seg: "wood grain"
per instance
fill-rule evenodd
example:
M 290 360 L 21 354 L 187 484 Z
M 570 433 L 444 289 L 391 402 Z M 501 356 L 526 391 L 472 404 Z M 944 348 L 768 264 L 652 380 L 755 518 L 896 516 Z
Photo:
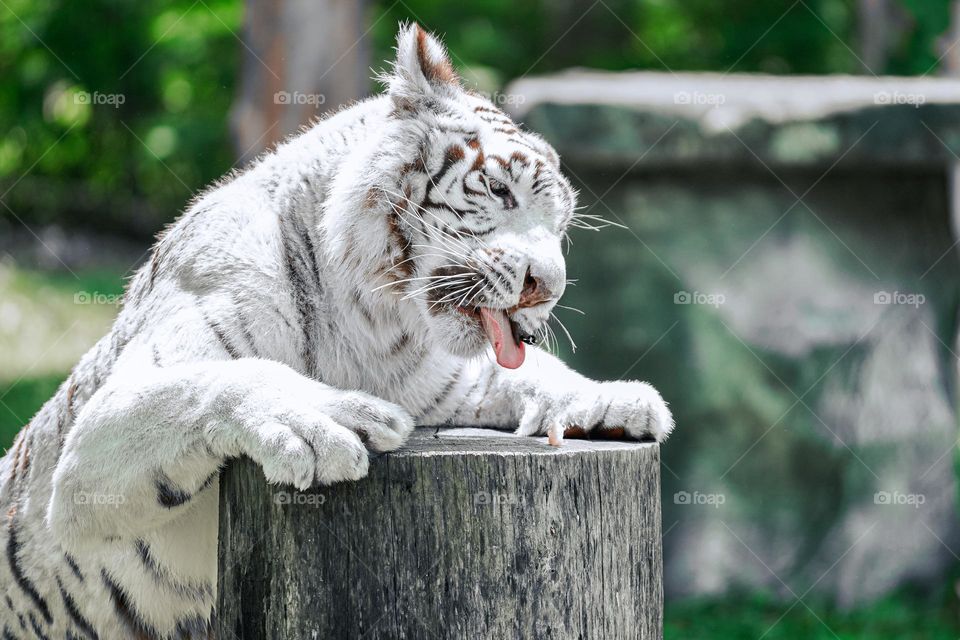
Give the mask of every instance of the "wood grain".
M 385 638 L 548 638 L 659 639 L 662 634 L 662 588 L 659 450 L 656 444 L 580 440 L 566 442 L 562 448 L 549 447 L 544 438 L 520 438 L 508 433 L 477 429 L 418 430 L 405 449 L 373 460 L 366 480 L 303 492 L 267 485 L 260 470 L 249 460 L 236 460 L 225 470 L 221 484 L 219 612 L 220 639 Z

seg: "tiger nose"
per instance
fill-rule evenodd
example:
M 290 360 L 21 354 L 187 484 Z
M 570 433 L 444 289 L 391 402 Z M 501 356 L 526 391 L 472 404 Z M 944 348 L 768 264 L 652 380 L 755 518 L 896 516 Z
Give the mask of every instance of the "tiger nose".
M 530 267 L 527 268 L 521 293 L 518 306 L 522 308 L 531 307 L 551 299 L 551 294 L 548 288 L 544 284 L 542 280 L 531 273 Z

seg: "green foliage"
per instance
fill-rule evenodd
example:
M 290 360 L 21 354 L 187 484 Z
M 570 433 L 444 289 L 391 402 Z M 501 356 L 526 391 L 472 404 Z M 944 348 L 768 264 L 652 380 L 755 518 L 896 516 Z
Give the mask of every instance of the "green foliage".
M 116 312 L 116 306 L 98 301 L 121 296 L 125 282 L 121 273 L 105 269 L 76 271 L 72 273 L 21 269 L 11 262 L 0 262 L 0 300 L 4 309 L 5 326 L 0 331 L 0 415 L 0 453 L 8 448 L 16 434 L 51 396 L 81 355 L 106 332 Z M 77 295 L 86 296 L 87 303 L 77 304 Z M 90 299 L 95 295 L 98 302 Z
M 10 448 L 16 435 L 21 429 L 53 394 L 66 377 L 65 374 L 22 379 L 11 385 L 0 386 L 0 456 Z
M 151 233 L 174 216 L 194 191 L 223 173 L 233 161 L 226 115 L 232 102 L 239 46 L 234 34 L 241 24 L 241 5 L 233 0 L 127 2 L 123 0 L 89 0 L 77 3 L 60 0 L 7 0 L 0 9 L 0 112 L 0 194 L 10 190 L 0 214 L 33 223 L 59 222 L 141 235 Z
M 193 192 L 225 173 L 234 163 L 228 123 L 242 50 L 237 33 L 241 33 L 243 6 L 239 0 L 149 0 L 141 3 L 124 0 L 5 0 L 0 8 L 0 160 L 0 220 L 79 225 L 146 237 L 176 215 Z M 411 18 L 446 36 L 458 66 L 482 89 L 495 90 L 512 77 L 578 66 L 612 69 L 763 71 L 782 73 L 863 72 L 856 56 L 856 0 L 725 0 L 573 0 L 516 2 L 505 0 L 412 0 L 396 3 L 379 0 L 369 5 L 375 66 L 390 57 L 397 21 Z M 902 0 L 908 26 L 887 68 L 873 71 L 919 75 L 937 67 L 936 40 L 948 23 L 948 0 Z
M 455 51 L 455 63 L 464 68 L 482 66 L 498 70 L 502 79 L 578 66 L 615 70 L 638 68 L 663 71 L 769 72 L 790 74 L 867 73 L 858 57 L 857 8 L 856 0 L 776 0 L 765 2 L 753 0 L 601 0 L 515 2 L 472 0 L 450 3 L 437 0 L 417 0 L 395 4 L 382 3 L 374 10 L 377 17 L 387 5 L 389 18 L 376 23 L 374 32 L 381 56 L 388 54 L 397 20 L 417 20 L 428 28 L 442 34 Z M 922 74 L 936 68 L 939 53 L 934 45 L 949 24 L 949 0 L 901 0 L 906 25 L 902 41 L 896 44 L 888 68 L 872 69 L 873 73 Z
M 934 597 L 900 593 L 854 611 L 843 611 L 807 597 L 808 605 L 798 603 L 794 606 L 759 594 L 728 597 L 721 599 L 666 603 L 664 640 L 776 640 L 899 640 L 955 640 L 960 632 L 956 599 L 950 596 L 944 587 L 943 593 Z

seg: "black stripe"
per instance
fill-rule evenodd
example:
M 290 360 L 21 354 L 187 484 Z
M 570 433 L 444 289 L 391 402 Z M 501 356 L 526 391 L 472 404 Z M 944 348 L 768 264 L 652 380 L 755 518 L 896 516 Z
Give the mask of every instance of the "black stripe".
M 250 351 L 254 356 L 259 357 L 259 353 L 257 349 L 255 339 L 248 328 L 246 320 L 242 310 L 243 304 L 234 296 L 234 302 L 238 308 L 235 311 L 236 314 L 237 324 L 240 327 L 241 333 Z
M 149 626 L 141 617 L 134 607 L 125 591 L 111 579 L 105 568 L 101 570 L 101 577 L 111 596 L 117 615 L 134 636 L 140 635 L 149 638 L 159 638 L 160 634 Z
M 138 556 L 147 571 L 158 585 L 169 587 L 185 598 L 201 601 L 213 600 L 213 588 L 210 584 L 193 585 L 177 581 L 168 570 L 160 565 L 152 554 L 149 545 L 142 539 L 136 539 L 135 545 Z
M 20 545 L 17 536 L 17 532 L 14 521 L 11 519 L 8 529 L 7 557 L 11 572 L 16 582 L 22 591 L 32 600 L 34 604 L 48 624 L 52 624 L 53 619 L 48 606 L 46 602 L 37 591 L 33 583 L 26 577 L 19 563 L 18 554 Z
M 491 367 L 489 370 L 487 382 L 484 391 L 481 395 L 476 408 L 474 419 L 476 420 L 480 420 L 480 416 L 483 406 L 483 404 L 487 397 L 492 387 L 494 380 L 498 374 L 498 369 Z
M 486 261 L 486 265 L 490 271 L 496 274 L 498 283 L 503 282 L 509 294 L 512 290 L 511 281 L 505 272 L 509 266 L 504 262 L 499 262 L 495 260 Z M 516 279 L 516 272 L 513 270 L 513 278 Z M 500 270 L 502 266 L 503 271 Z
M 411 337 L 405 330 L 395 343 L 391 346 L 390 351 L 390 356 L 395 356 L 399 354 L 409 344 Z
M 522 140 L 515 137 L 509 137 L 508 141 L 525 147 L 536 153 L 541 153 L 541 151 L 536 148 L 528 143 Z
M 201 311 L 205 321 L 220 343 L 221 345 L 232 359 L 240 359 L 242 356 L 230 342 L 220 326 L 209 318 L 205 312 Z
M 191 499 L 191 495 L 174 486 L 172 482 L 166 474 L 160 472 L 156 481 L 157 495 L 157 499 L 161 506 L 169 509 L 183 505 Z
M 177 638 L 189 639 L 198 638 L 209 638 L 212 631 L 212 621 L 199 616 L 178 620 L 172 637 Z
M 158 368 L 162 368 L 158 347 L 155 345 L 153 345 L 152 350 L 153 362 L 154 366 Z
M 219 469 L 216 469 L 203 481 L 193 494 L 191 494 L 175 486 L 172 480 L 163 471 L 159 472 L 156 480 L 157 494 L 158 501 L 164 508 L 172 508 L 181 506 L 192 499 L 196 495 L 208 488 L 219 475 Z
M 468 401 L 473 393 L 477 388 L 480 384 L 480 378 L 477 378 L 468 390 L 462 396 L 464 400 Z M 453 419 L 455 422 L 460 414 L 460 410 L 465 406 L 466 402 L 465 402 L 458 406 L 453 416 Z
M 44 633 L 39 623 L 33 613 L 34 612 L 28 612 L 28 618 L 33 631 L 39 640 L 50 640 L 48 636 Z
M 303 341 L 301 356 L 305 368 L 309 376 L 316 377 L 316 336 L 311 326 L 318 314 L 315 302 L 322 290 L 314 250 L 306 230 L 299 219 L 294 214 L 290 220 L 281 217 L 280 225 L 287 275 L 292 288 L 293 300 L 298 313 Z
M 73 573 L 80 582 L 84 582 L 84 577 L 78 565 L 73 557 L 69 554 L 65 554 L 65 559 L 68 565 Z
M 502 275 L 494 269 L 493 271 L 496 276 L 496 280 L 491 279 L 487 273 L 481 274 L 484 282 L 486 283 L 484 287 L 481 291 L 488 289 L 493 293 L 503 298 L 510 298 L 509 283 L 505 283 L 508 288 L 501 287 L 500 284 L 503 279 Z
M 372 325 L 375 324 L 373 315 L 363 302 L 361 296 L 361 292 L 359 289 L 355 289 L 354 294 L 354 299 L 355 305 L 368 324 Z
M 99 640 L 98 634 L 95 631 L 92 626 L 82 615 L 79 611 L 73 598 L 66 590 L 59 576 L 56 576 L 56 581 L 67 612 L 73 620 L 77 627 L 92 640 Z
M 9 629 L 5 624 L 2 631 L 3 635 L 3 640 L 19 640 Z
M 424 209 L 429 208 L 438 209 L 444 211 L 449 211 L 461 219 L 467 215 L 477 213 L 477 209 L 468 208 L 466 209 L 458 209 L 449 205 L 450 204 L 433 202 L 430 198 L 429 189 L 427 195 L 419 206 Z
M 426 408 L 427 413 L 424 415 L 428 415 L 441 406 L 443 402 L 447 400 L 450 394 L 460 380 L 460 374 L 459 372 L 449 380 Z
M 488 235 L 500 227 L 496 224 L 483 229 L 475 230 L 466 229 L 465 227 L 458 227 L 453 230 L 459 235 L 465 235 L 479 237 Z
M 487 123 L 494 124 L 509 125 L 513 124 L 509 120 L 502 118 L 496 118 L 480 117 L 481 120 Z

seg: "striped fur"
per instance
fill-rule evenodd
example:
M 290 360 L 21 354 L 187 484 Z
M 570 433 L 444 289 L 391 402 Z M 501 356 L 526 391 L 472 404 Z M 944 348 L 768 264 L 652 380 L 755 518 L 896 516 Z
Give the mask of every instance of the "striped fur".
M 245 454 L 261 465 L 267 480 L 301 487 L 361 478 L 368 471 L 368 453 L 399 448 L 414 424 L 483 424 L 561 436 L 564 427 L 621 428 L 631 437 L 665 438 L 673 423 L 657 391 L 640 382 L 599 383 L 579 376 L 546 352 L 530 347 L 526 365 L 510 371 L 493 364 L 481 326 L 458 306 L 506 309 L 519 327 L 531 334 L 542 330 L 566 283 L 560 239 L 573 218 L 575 196 L 552 149 L 540 137 L 524 132 L 490 102 L 464 90 L 440 43 L 415 25 L 402 28 L 386 94 L 339 111 L 200 196 L 159 239 L 147 264 L 134 276 L 113 329 L 84 356 L 69 378 L 23 430 L 0 463 L 0 547 L 0 626 L 3 638 L 199 638 L 211 635 L 215 603 L 218 472 L 225 460 Z M 530 277 L 539 283 L 539 297 L 520 296 Z

